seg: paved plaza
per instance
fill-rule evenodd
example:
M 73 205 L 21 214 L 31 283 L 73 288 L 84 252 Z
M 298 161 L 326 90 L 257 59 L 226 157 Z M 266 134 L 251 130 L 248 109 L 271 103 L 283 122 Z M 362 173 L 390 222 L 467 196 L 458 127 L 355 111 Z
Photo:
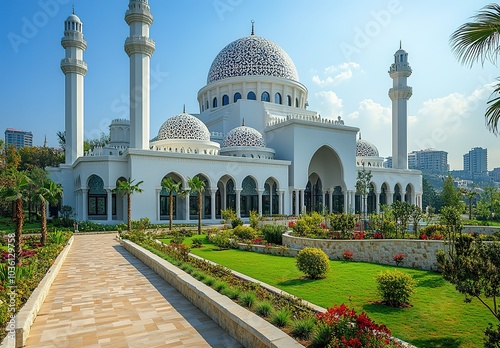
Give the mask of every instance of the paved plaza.
M 76 235 L 74 243 L 33 325 L 26 344 L 27 347 L 154 347 L 242 347 L 238 342 L 155 273 L 121 247 L 113 234 L 94 235 Z

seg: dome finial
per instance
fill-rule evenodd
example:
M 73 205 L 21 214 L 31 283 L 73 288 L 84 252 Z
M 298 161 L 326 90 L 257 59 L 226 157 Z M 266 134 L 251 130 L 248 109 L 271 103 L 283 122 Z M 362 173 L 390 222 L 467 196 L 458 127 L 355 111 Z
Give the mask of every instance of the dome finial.
M 74 15 L 75 14 L 74 7 L 74 3 L 72 6 L 72 14 Z
M 359 132 L 359 140 L 361 140 L 361 132 Z
M 251 20 L 252 27 L 251 34 L 252 35 L 254 35 L 254 25 L 255 21 L 253 20 Z
M 186 113 L 186 107 L 184 103 L 183 109 L 183 113 Z
M 400 49 L 402 49 L 402 41 L 400 39 Z
M 244 117 L 242 121 L 242 126 L 245 126 L 245 122 Z

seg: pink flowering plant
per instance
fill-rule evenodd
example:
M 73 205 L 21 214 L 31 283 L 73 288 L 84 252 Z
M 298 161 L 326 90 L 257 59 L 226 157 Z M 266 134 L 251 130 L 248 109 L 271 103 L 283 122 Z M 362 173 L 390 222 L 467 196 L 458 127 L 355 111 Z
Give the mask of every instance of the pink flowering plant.
M 405 255 L 401 253 L 397 254 L 393 257 L 393 259 L 397 266 L 399 266 L 404 261 L 405 257 Z

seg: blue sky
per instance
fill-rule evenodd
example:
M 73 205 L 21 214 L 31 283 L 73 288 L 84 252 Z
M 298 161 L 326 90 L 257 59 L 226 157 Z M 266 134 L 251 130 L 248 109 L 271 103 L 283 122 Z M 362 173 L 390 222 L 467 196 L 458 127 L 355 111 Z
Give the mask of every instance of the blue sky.
M 500 140 L 486 129 L 483 115 L 491 89 L 490 85 L 500 73 L 492 63 L 478 64 L 471 68 L 460 65 L 449 49 L 449 35 L 488 2 L 484 1 L 336 0 L 293 1 L 245 0 L 195 0 L 171 1 L 149 0 L 154 19 L 150 35 L 156 42 L 156 50 L 151 61 L 152 81 L 151 104 L 151 137 L 166 119 L 180 112 L 185 103 L 188 112 L 198 113 L 197 93 L 204 85 L 212 61 L 220 50 L 232 41 L 250 34 L 251 20 L 255 20 L 255 33 L 278 43 L 290 56 L 298 69 L 300 81 L 309 89 L 309 109 L 319 111 L 322 117 L 342 116 L 346 124 L 361 127 L 362 138 L 375 144 L 383 157 L 391 154 L 390 100 L 387 94 L 392 82 L 387 72 L 401 40 L 413 70 L 408 84 L 413 87 L 413 95 L 409 101 L 409 151 L 432 147 L 447 151 L 451 169 L 463 169 L 462 157 L 470 148 L 479 146 L 488 148 L 488 170 L 500 166 Z M 128 58 L 122 47 L 129 31 L 123 17 L 129 1 L 67 0 L 23 0 L 8 3 L 9 12 L 0 23 L 1 76 L 0 111 L 0 128 L 2 132 L 9 127 L 33 131 L 35 145 L 41 145 L 46 134 L 49 146 L 57 146 L 56 132 L 64 129 L 64 75 L 58 66 L 65 53 L 59 42 L 63 34 L 63 23 L 75 5 L 75 13 L 81 18 L 88 47 L 83 56 L 90 69 L 85 78 L 85 138 L 97 138 L 101 131 L 107 132 L 110 121 L 115 118 L 128 118 Z

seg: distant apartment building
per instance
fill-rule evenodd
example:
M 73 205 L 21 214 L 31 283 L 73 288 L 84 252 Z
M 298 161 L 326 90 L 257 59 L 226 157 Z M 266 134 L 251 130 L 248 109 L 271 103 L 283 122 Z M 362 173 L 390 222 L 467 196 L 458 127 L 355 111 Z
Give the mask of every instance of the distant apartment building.
M 480 177 L 487 175 L 487 150 L 480 147 L 475 147 L 467 153 L 463 155 L 464 170 L 471 178 L 475 178 Z
M 388 156 L 390 157 L 386 157 L 384 162 L 383 165 L 384 168 L 392 168 L 392 156 Z
M 500 167 L 496 167 L 498 168 L 495 168 L 491 171 L 490 171 L 489 175 L 492 181 L 496 182 L 500 182 Z
M 434 149 L 424 149 L 426 150 L 414 151 L 408 154 L 408 167 L 411 169 L 417 169 L 430 174 L 446 174 L 449 170 L 449 166 L 447 160 L 448 152 Z
M 33 136 L 32 132 L 18 130 L 11 128 L 7 128 L 5 132 L 5 144 L 7 148 L 10 145 L 14 145 L 17 150 L 25 146 L 33 146 Z

